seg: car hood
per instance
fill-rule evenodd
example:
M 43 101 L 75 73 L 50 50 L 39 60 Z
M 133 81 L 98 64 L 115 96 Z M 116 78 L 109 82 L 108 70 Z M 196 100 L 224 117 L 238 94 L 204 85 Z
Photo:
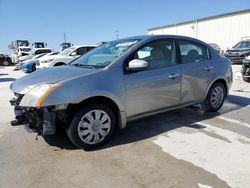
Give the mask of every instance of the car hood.
M 64 55 L 49 55 L 51 56 L 47 56 L 38 60 L 42 61 L 52 59 L 62 59 L 69 58 L 72 56 Z
M 239 52 L 250 51 L 250 48 L 232 48 L 228 50 L 226 51 L 228 52 Z
M 33 56 L 27 55 L 23 56 L 22 56 L 18 58 L 20 61 L 23 61 L 28 59 L 32 57 Z
M 27 61 L 24 61 L 22 64 L 21 62 L 22 66 L 25 66 L 36 63 L 38 61 L 36 60 L 31 60 Z
M 20 94 L 24 94 L 27 92 L 27 88 L 31 89 L 32 88 L 39 85 L 49 83 L 54 83 L 62 81 L 67 81 L 65 80 L 70 79 L 81 76 L 85 76 L 87 75 L 98 71 L 98 69 L 90 69 L 78 67 L 70 66 L 63 66 L 59 67 L 56 67 L 48 68 L 37 71 L 25 76 L 20 78 L 13 82 L 10 87 L 13 92 Z

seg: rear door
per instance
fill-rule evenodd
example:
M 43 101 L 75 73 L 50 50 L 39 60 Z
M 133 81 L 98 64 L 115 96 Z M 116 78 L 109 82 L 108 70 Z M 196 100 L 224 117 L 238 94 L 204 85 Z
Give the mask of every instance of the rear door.
M 208 86 L 213 78 L 214 71 L 214 67 L 213 62 L 210 57 L 208 48 L 204 45 L 197 42 L 186 40 L 178 40 L 180 54 L 180 58 L 182 63 L 182 73 L 181 96 L 180 100 L 181 104 L 193 102 L 199 102 L 203 99 Z

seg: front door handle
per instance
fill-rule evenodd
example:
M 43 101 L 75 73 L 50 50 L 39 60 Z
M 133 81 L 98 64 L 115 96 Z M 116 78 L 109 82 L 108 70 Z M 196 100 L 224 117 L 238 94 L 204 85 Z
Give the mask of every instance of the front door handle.
M 173 79 L 173 80 L 180 76 L 180 74 L 177 74 L 173 73 L 169 75 L 168 78 Z
M 211 66 L 206 66 L 205 65 L 204 70 L 209 71 L 213 69 L 213 67 Z

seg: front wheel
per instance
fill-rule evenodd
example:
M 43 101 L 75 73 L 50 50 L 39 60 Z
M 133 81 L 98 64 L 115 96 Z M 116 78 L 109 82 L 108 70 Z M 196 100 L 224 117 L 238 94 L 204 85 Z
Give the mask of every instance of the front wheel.
M 217 112 L 222 106 L 224 102 L 226 95 L 226 90 L 225 85 L 220 82 L 216 82 L 218 83 L 213 84 L 209 91 L 205 101 L 204 103 L 205 111 L 212 112 Z
M 92 149 L 97 147 L 105 143 L 110 137 L 114 131 L 116 126 L 116 120 L 115 116 L 113 112 L 110 108 L 105 105 L 99 104 L 94 104 L 92 105 L 86 106 L 79 110 L 73 118 L 69 126 L 66 131 L 69 138 L 77 147 L 84 149 Z
M 36 71 L 36 65 L 34 65 L 36 64 L 32 65 L 32 72 Z

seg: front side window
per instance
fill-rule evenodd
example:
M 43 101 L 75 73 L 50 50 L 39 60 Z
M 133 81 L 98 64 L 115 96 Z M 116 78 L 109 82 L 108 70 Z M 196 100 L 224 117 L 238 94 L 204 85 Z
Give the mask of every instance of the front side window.
M 145 45 L 134 53 L 132 59 L 138 59 L 143 60 L 148 62 L 148 69 L 156 69 L 164 67 L 167 67 L 176 64 L 175 49 L 174 41 L 172 40 L 161 40 L 157 41 L 151 42 Z
M 37 54 L 35 55 L 39 54 L 44 53 L 40 50 L 37 50 L 37 52 L 36 50 L 34 54 Z
M 81 47 L 76 50 L 76 55 L 82 55 L 86 53 L 87 53 L 87 51 L 86 47 Z
M 197 62 L 199 61 L 208 59 L 208 52 L 207 47 L 201 44 L 190 41 L 179 41 L 180 54 L 181 56 L 182 63 L 188 63 Z
M 59 55 L 69 55 L 72 51 L 76 49 L 76 47 L 72 47 L 68 48 L 58 54 Z
M 88 53 L 77 59 L 71 63 L 71 65 L 76 66 L 83 67 L 98 68 L 102 68 L 110 64 L 115 60 L 122 55 L 127 52 L 127 50 L 140 41 L 139 39 L 121 39 L 123 40 L 112 41 L 92 50 Z
M 97 47 L 88 47 L 87 50 L 88 52 Z

